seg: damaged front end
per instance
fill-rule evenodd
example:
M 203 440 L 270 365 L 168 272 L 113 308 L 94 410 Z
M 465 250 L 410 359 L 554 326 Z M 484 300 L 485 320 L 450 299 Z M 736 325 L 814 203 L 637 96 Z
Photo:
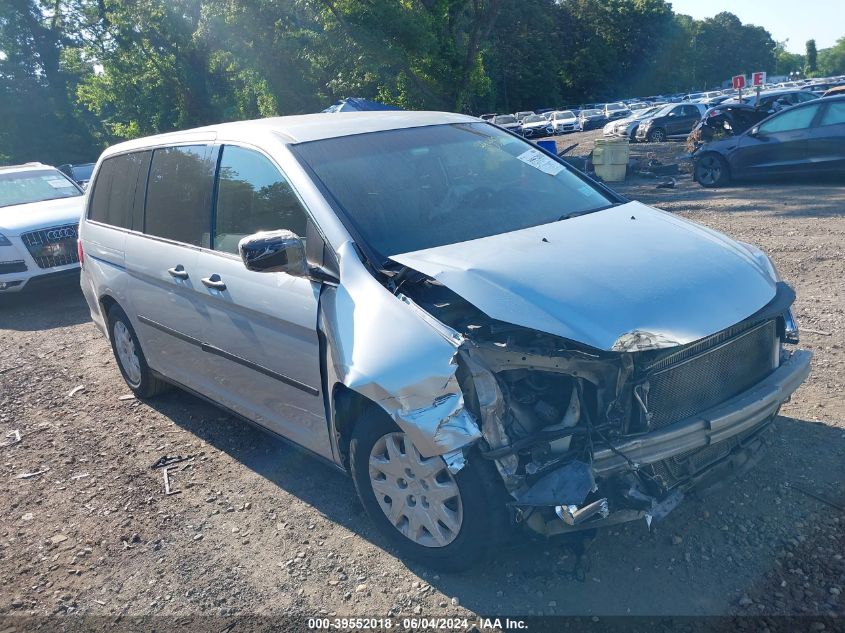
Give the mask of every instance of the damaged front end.
M 706 484 L 751 465 L 765 441 L 766 432 L 779 407 L 809 373 L 809 352 L 787 352 L 781 344 L 793 336 L 789 307 L 795 296 L 786 284 L 778 283 L 776 296 L 765 308 L 739 323 L 704 339 L 681 345 L 670 335 L 637 331 L 621 336 L 611 350 L 603 351 L 556 336 L 491 319 L 437 281 L 404 267 L 390 283 L 426 312 L 462 336 L 455 357 L 465 410 L 478 424 L 481 436 L 477 451 L 457 453 L 493 461 L 511 498 L 512 518 L 547 536 L 643 518 L 650 522 L 669 513 L 692 486 Z

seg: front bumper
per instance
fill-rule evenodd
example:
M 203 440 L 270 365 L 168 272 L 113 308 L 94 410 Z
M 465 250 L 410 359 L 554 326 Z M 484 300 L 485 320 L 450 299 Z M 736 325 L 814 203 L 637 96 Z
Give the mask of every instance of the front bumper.
M 659 430 L 614 445 L 615 451 L 607 447 L 594 450 L 592 466 L 596 476 L 606 476 L 629 469 L 630 465 L 626 458 L 639 465 L 653 464 L 679 454 L 719 443 L 751 429 L 776 413 L 778 409 L 804 381 L 810 373 L 812 353 L 805 350 L 797 350 L 765 379 L 749 390 L 713 408 Z
M 80 267 L 78 262 L 42 268 L 34 258 L 23 242 L 19 235 L 7 235 L 10 245 L 0 246 L 0 294 L 19 292 L 32 282 L 37 281 L 45 281 L 64 276 L 72 276 L 79 273 Z M 47 229 L 32 229 L 37 231 Z
M 576 514 L 603 503 L 603 513 L 593 512 L 591 518 L 579 524 L 565 521 L 566 515 L 562 516 L 540 512 L 529 513 L 525 523 L 531 529 L 546 536 L 612 525 L 644 518 L 662 518 L 680 502 L 687 489 L 714 485 L 732 474 L 739 474 L 754 465 L 768 441 L 766 431 L 771 429 L 770 423 L 780 407 L 807 377 L 810 371 L 811 352 L 800 350 L 795 352 L 764 380 L 745 392 L 709 410 L 660 430 L 613 445 L 615 450 L 604 447 L 594 451 L 591 467 L 598 486 L 582 508 L 570 507 Z M 690 471 L 687 476 L 675 481 L 661 497 L 639 497 L 652 499 L 651 508 L 625 502 L 608 505 L 608 498 L 601 499 L 617 482 L 631 482 L 632 470 L 651 464 L 656 468 L 667 459 L 693 459 L 710 446 L 728 448 L 720 457 Z

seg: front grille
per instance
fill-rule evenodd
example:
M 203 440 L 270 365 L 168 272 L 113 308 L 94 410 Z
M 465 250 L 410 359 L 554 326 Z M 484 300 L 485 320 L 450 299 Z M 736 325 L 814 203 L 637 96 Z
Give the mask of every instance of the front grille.
M 776 322 L 772 320 L 750 327 L 738 326 L 743 332 L 736 334 L 736 329 L 732 328 L 695 344 L 655 363 L 660 369 L 648 378 L 647 406 L 652 415 L 650 429 L 659 428 L 694 415 L 719 404 L 752 387 L 773 371 L 776 357 Z
M 73 224 L 47 228 L 22 234 L 21 239 L 38 266 L 42 269 L 71 264 L 78 262 L 77 245 L 77 226 Z
M 26 271 L 27 267 L 24 261 L 20 260 L 10 261 L 0 262 L 0 274 L 17 273 Z

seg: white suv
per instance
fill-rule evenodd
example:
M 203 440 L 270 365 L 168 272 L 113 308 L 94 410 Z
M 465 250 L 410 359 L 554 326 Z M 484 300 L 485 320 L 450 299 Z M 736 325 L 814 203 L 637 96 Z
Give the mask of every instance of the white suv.
M 84 195 L 82 189 L 56 168 L 39 163 L 28 163 L 23 165 L 0 167 L 0 293 L 20 291 L 32 279 L 74 274 L 80 268 L 77 247 L 77 230 L 83 207 Z

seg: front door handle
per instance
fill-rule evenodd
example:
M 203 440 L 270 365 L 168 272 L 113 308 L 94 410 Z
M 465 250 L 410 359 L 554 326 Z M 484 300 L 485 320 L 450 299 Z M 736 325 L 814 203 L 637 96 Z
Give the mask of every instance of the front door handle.
M 184 268 L 184 266 L 180 264 L 173 268 L 169 268 L 167 272 L 173 277 L 179 279 L 185 280 L 189 277 L 188 272 Z
M 200 279 L 206 287 L 220 291 L 226 290 L 226 285 L 218 274 L 213 274 L 209 277 Z

